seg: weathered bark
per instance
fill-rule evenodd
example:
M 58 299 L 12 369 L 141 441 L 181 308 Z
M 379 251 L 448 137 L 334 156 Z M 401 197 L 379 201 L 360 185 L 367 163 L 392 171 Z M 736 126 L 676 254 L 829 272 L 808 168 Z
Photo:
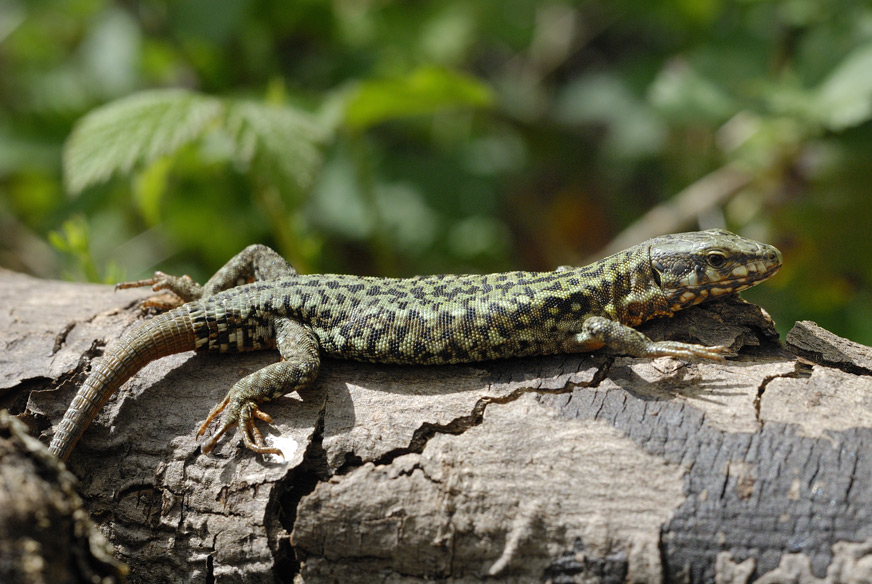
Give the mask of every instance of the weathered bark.
M 223 439 L 213 456 L 203 456 L 194 437 L 198 424 L 237 379 L 277 359 L 272 353 L 229 356 L 182 354 L 153 363 L 136 375 L 109 403 L 74 451 L 68 468 L 78 477 L 85 505 L 129 567 L 131 582 L 424 582 L 762 581 L 847 582 L 872 578 L 872 398 L 870 351 L 806 324 L 791 332 L 791 346 L 801 347 L 802 360 L 780 347 L 766 315 L 754 306 L 732 299 L 692 309 L 645 327 L 649 335 L 742 347 L 740 358 L 723 363 L 635 359 L 602 355 L 567 355 L 445 367 L 399 367 L 326 360 L 316 387 L 265 406 L 277 422 L 265 434 L 285 452 L 285 460 L 266 460 L 243 449 L 235 436 Z M 43 281 L 0 272 L 7 351 L 0 362 L 0 402 L 29 422 L 33 431 L 51 431 L 102 348 L 143 317 L 134 302 L 148 293 Z M 837 353 L 806 347 L 822 337 Z
M 28 435 L 24 424 L 4 410 L 0 410 L 0 582 L 20 584 L 50 584 L 100 582 L 104 584 L 124 582 L 127 568 L 114 558 L 112 547 L 89 518 L 75 490 L 76 480 L 44 446 Z

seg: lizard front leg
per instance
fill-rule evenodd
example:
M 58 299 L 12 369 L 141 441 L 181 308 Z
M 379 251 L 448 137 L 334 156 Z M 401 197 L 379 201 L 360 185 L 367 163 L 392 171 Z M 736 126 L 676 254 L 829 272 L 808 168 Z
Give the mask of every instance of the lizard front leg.
M 567 344 L 566 351 L 591 351 L 605 346 L 619 353 L 636 357 L 649 357 L 672 356 L 682 358 L 700 358 L 716 360 L 723 360 L 734 353 L 727 346 L 707 346 L 676 341 L 654 341 L 638 330 L 604 317 L 592 316 L 584 321 L 581 332 L 574 335 Z
M 238 426 L 245 446 L 256 453 L 282 455 L 280 450 L 267 446 L 260 432 L 254 423 L 255 418 L 271 424 L 272 418 L 260 409 L 260 403 L 275 399 L 293 391 L 303 389 L 314 381 L 318 374 L 320 363 L 320 350 L 318 340 L 311 328 L 289 318 L 277 318 L 274 323 L 276 343 L 283 360 L 270 365 L 243 378 L 232 387 L 225 398 L 210 413 L 199 429 L 197 436 L 202 436 L 214 420 L 223 412 L 222 420 L 217 431 L 202 448 L 207 455 L 227 431 L 234 426 Z

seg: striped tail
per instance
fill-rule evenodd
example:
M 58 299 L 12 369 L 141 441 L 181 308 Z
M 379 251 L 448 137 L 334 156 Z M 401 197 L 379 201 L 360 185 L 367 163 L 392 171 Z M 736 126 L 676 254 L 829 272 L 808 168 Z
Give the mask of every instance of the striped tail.
M 56 430 L 49 448 L 52 453 L 65 462 L 79 438 L 112 394 L 133 375 L 151 361 L 170 355 L 195 349 L 195 337 L 192 321 L 189 314 L 190 305 L 184 305 L 147 321 L 119 341 L 97 366 L 79 390 Z

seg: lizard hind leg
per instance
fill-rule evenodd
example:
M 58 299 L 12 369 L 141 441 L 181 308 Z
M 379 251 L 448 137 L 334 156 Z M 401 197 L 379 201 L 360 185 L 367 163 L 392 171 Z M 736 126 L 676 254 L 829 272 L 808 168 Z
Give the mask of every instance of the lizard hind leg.
M 197 437 L 203 436 L 210 425 L 221 415 L 217 431 L 202 448 L 206 455 L 213 449 L 224 434 L 235 425 L 239 428 L 245 446 L 256 453 L 283 455 L 279 449 L 267 446 L 261 433 L 254 423 L 256 418 L 269 424 L 274 420 L 259 408 L 261 403 L 275 399 L 293 391 L 303 389 L 312 383 L 317 376 L 320 364 L 320 351 L 317 337 L 309 327 L 287 318 L 278 318 L 274 323 L 276 342 L 283 359 L 251 374 L 238 381 L 230 390 L 227 395 L 210 413 L 198 430 Z
M 247 247 L 232 258 L 221 268 L 215 273 L 203 287 L 203 295 L 208 296 L 239 285 L 256 281 L 266 281 L 294 275 L 296 271 L 280 254 L 268 247 L 260 244 L 254 244 Z
M 217 293 L 248 282 L 271 280 L 296 274 L 295 269 L 279 254 L 267 246 L 255 244 L 247 247 L 232 258 L 221 268 L 202 286 L 186 275 L 174 276 L 157 270 L 152 278 L 116 284 L 116 289 L 122 289 L 149 286 L 156 292 L 167 290 L 173 293 L 183 302 L 188 302 L 213 295 Z M 173 303 L 166 303 L 154 300 L 147 300 L 146 305 L 160 308 L 173 307 Z

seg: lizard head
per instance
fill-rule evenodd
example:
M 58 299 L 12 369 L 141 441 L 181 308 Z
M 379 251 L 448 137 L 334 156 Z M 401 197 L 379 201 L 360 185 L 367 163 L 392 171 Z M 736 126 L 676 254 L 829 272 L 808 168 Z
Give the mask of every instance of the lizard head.
M 671 304 L 673 310 L 679 310 L 709 299 L 742 291 L 768 278 L 778 271 L 782 262 L 781 253 L 773 246 L 741 237 L 725 230 L 713 229 L 705 231 L 675 234 L 655 238 L 649 241 L 650 262 L 653 277 Z

